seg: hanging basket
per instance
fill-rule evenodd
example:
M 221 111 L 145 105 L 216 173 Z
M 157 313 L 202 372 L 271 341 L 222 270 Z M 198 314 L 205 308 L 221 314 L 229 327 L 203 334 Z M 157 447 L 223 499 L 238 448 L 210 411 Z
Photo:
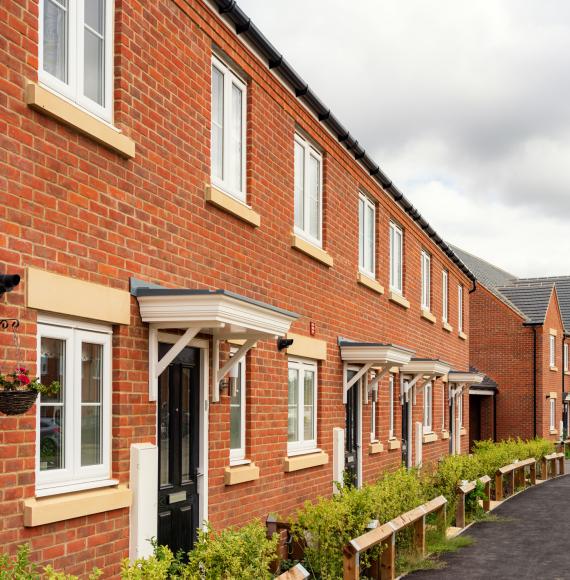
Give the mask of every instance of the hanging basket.
M 7 415 L 18 415 L 23 414 L 30 409 L 35 402 L 38 394 L 36 391 L 28 390 L 0 390 L 0 412 L 1 412 Z

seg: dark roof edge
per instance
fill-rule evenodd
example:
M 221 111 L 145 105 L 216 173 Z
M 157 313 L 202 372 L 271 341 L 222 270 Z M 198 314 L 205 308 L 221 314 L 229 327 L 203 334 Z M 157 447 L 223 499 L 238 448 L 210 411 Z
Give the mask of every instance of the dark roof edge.
M 211 0 L 217 6 L 220 14 L 225 16 L 234 24 L 236 35 L 244 35 L 267 61 L 268 69 L 275 69 L 293 91 L 298 99 L 316 115 L 320 122 L 328 128 L 337 138 L 369 172 L 369 173 L 380 185 L 426 233 L 471 281 L 476 284 L 476 277 L 454 252 L 435 231 L 403 194 L 382 171 L 358 142 L 313 92 L 305 81 L 298 74 L 237 4 L 236 0 Z

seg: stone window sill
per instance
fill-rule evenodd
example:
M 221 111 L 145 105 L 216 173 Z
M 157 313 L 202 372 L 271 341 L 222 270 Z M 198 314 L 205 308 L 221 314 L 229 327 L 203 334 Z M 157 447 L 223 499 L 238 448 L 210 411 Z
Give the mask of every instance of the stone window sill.
M 433 324 L 435 324 L 436 320 L 436 318 L 430 311 L 426 309 L 422 309 L 421 313 L 421 317 L 427 320 Z
M 224 482 L 227 486 L 258 480 L 260 471 L 258 467 L 253 463 L 246 464 L 226 467 L 224 473 Z
M 458 334 L 458 337 L 463 340 L 467 340 L 467 336 L 464 332 L 460 331 Z
M 552 429 L 549 431 L 550 435 L 556 435 L 558 434 L 558 430 L 556 429 Z
M 333 258 L 324 250 L 307 241 L 294 233 L 292 235 L 291 247 L 313 258 L 328 267 L 333 267 Z
M 24 526 L 33 527 L 114 510 L 131 507 L 132 492 L 124 484 L 119 486 L 65 494 L 41 498 L 29 498 L 24 501 Z
M 384 287 L 374 279 L 361 272 L 358 272 L 357 279 L 358 283 L 376 292 L 381 295 L 384 294 Z
M 399 440 L 395 438 L 393 438 L 388 440 L 388 450 L 392 450 L 399 449 L 401 446 L 401 444 Z
M 554 366 L 551 366 L 550 369 L 550 371 L 554 372 L 558 372 L 558 367 Z
M 442 440 L 446 440 L 449 439 L 449 432 L 446 430 L 442 430 L 441 434 L 441 438 Z
M 376 441 L 369 443 L 369 454 L 371 455 L 380 453 L 384 451 L 384 448 L 381 442 L 377 441 Z
M 570 371 L 564 371 L 564 375 L 569 376 L 570 376 Z
M 465 427 L 462 427 L 460 431 L 460 435 L 466 435 L 467 432 Z
M 443 322 L 442 324 L 442 328 L 446 331 L 451 333 L 453 331 L 453 327 L 447 322 Z
M 557 392 L 555 391 L 551 392 L 549 392 L 548 397 L 549 398 L 553 399 L 557 399 Z
M 292 472 L 324 465 L 328 463 L 328 454 L 321 451 L 319 452 L 287 457 L 283 459 L 283 470 L 286 472 Z
M 55 119 L 76 130 L 104 146 L 116 152 L 126 158 L 135 158 L 135 142 L 117 129 L 93 116 L 72 103 L 34 82 L 27 82 L 25 93 L 25 102 L 31 108 Z
M 423 443 L 429 443 L 434 442 L 438 440 L 438 436 L 435 432 L 431 432 L 423 435 Z
M 393 302 L 406 309 L 409 309 L 410 305 L 409 301 L 406 299 L 400 294 L 396 292 L 392 291 L 390 291 L 389 296 L 389 300 Z
M 251 207 L 240 201 L 228 194 L 213 186 L 209 185 L 206 188 L 205 198 L 207 202 L 249 224 L 255 227 L 259 227 L 261 222 L 260 215 L 254 211 Z

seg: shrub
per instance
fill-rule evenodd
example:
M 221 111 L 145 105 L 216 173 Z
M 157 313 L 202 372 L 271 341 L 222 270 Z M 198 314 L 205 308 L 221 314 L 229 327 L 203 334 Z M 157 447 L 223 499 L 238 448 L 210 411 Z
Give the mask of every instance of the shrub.
M 153 555 L 147 558 L 139 558 L 131 564 L 128 559 L 123 560 L 121 567 L 121 576 L 122 580 L 144 580 L 148 579 L 159 580 L 168 580 L 174 576 L 172 569 L 178 564 L 179 560 L 176 559 L 169 547 L 157 545 L 156 539 L 151 540 L 154 550 Z

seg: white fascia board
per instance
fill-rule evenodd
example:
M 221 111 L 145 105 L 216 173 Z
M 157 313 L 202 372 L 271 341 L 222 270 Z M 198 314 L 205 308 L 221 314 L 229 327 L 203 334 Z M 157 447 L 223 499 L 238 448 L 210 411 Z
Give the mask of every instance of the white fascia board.
M 451 369 L 451 365 L 442 361 L 435 359 L 432 360 L 428 359 L 417 359 L 412 360 L 401 368 L 401 373 L 414 375 L 418 374 L 427 375 L 438 377 L 448 375 Z
M 481 384 L 484 378 L 484 375 L 480 373 L 475 373 L 455 371 L 451 371 L 448 375 L 448 383 L 459 383 L 467 385 L 476 384 Z
M 344 362 L 359 364 L 372 362 L 374 367 L 378 366 L 383 367 L 387 365 L 400 367 L 410 361 L 414 351 L 409 349 L 392 345 L 360 345 L 340 345 L 341 357 Z

